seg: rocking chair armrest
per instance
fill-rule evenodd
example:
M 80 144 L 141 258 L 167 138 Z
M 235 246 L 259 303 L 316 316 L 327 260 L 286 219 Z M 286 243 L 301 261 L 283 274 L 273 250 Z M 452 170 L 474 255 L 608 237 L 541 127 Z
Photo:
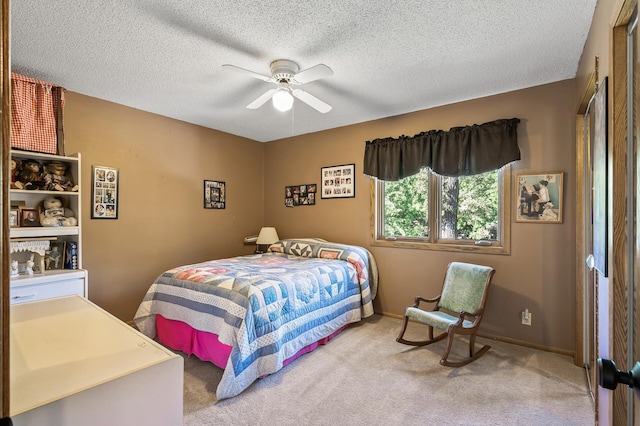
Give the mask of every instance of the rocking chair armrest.
M 462 325 L 465 318 L 473 318 L 473 322 L 472 327 L 476 327 L 475 326 L 478 320 L 482 317 L 483 310 L 481 307 L 479 310 L 473 313 L 462 311 L 459 312 L 458 320 L 455 325 L 457 326 L 461 326 Z
M 416 308 L 419 306 L 420 302 L 431 303 L 437 303 L 440 299 L 440 295 L 434 298 L 425 298 L 420 296 L 416 296 L 415 299 L 413 307 Z

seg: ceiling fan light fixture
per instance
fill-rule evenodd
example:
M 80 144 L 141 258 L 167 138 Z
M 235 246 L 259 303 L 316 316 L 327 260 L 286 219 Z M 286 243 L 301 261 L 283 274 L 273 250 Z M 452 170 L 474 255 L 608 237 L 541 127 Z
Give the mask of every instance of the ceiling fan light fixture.
M 274 83 L 278 86 L 268 90 L 246 106 L 249 109 L 255 110 L 261 107 L 270 99 L 276 109 L 283 112 L 291 110 L 295 98 L 308 105 L 321 113 L 326 113 L 332 110 L 331 106 L 307 92 L 299 88 L 293 88 L 297 86 L 331 76 L 333 72 L 327 65 L 319 64 L 300 72 L 297 64 L 289 60 L 281 59 L 271 62 L 271 77 L 264 75 L 233 65 L 225 64 L 221 67 L 228 70 L 242 73 L 251 77 L 270 83 Z
M 287 111 L 291 109 L 294 101 L 294 99 L 292 95 L 288 89 L 283 87 L 277 89 L 272 98 L 272 102 L 274 107 L 278 110 L 282 112 Z

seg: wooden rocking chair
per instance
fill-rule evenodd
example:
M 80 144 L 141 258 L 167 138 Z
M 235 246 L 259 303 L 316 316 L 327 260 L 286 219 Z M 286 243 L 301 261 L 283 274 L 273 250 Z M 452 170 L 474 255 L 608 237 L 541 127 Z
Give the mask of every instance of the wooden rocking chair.
M 448 265 L 441 294 L 435 298 L 429 299 L 417 296 L 414 305 L 406 309 L 403 326 L 396 340 L 401 343 L 414 346 L 425 346 L 448 337 L 446 349 L 439 363 L 444 366 L 457 367 L 465 365 L 478 358 L 491 348 L 487 344 L 475 352 L 475 341 L 478 329 L 482 320 L 490 282 L 495 272 L 491 267 L 458 262 L 453 262 Z M 450 362 L 448 358 L 456 334 L 469 336 L 469 357 L 459 362 Z M 410 319 L 429 325 L 429 339 L 422 341 L 409 341 L 403 337 Z M 435 307 L 430 311 L 426 311 L 418 307 L 420 302 L 435 303 Z M 444 332 L 434 337 L 434 328 Z

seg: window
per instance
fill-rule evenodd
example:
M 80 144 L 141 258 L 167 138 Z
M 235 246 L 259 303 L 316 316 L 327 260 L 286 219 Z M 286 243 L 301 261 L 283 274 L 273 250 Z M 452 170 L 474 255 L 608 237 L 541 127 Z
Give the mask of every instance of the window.
M 457 177 L 442 177 L 423 169 L 417 174 L 395 182 L 374 181 L 372 193 L 374 198 L 375 214 L 373 218 L 373 245 L 439 250 L 468 251 L 497 254 L 510 254 L 510 166 L 505 166 L 500 169 L 477 175 Z

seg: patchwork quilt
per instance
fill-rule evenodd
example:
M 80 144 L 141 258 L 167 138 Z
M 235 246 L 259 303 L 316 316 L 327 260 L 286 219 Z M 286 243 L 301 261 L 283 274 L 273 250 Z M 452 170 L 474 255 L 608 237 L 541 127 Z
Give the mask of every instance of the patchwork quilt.
M 137 311 L 134 320 L 140 331 L 152 338 L 156 336 L 155 317 L 158 313 L 168 319 L 185 322 L 195 329 L 216 334 L 220 342 L 232 348 L 222 379 L 217 388 L 217 399 L 231 398 L 240 393 L 258 378 L 282 369 L 283 362 L 305 347 L 328 336 L 345 325 L 358 321 L 373 314 L 373 302 L 377 289 L 377 267 L 371 254 L 365 248 L 310 239 L 292 239 L 280 241 L 270 246 L 268 253 L 217 260 L 173 268 L 160 275 L 150 287 Z

